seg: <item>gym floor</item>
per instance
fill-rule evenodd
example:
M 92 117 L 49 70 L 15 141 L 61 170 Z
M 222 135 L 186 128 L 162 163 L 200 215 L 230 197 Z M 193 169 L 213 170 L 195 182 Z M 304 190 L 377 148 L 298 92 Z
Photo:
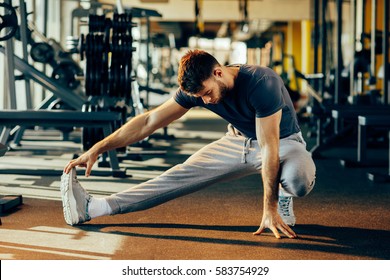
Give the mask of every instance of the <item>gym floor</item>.
M 338 161 L 342 157 L 354 158 L 356 147 L 336 146 L 323 152 L 323 158 L 316 159 L 317 171 L 316 187 L 307 197 L 294 199 L 294 210 L 297 217 L 297 225 L 293 228 L 298 235 L 299 239 L 275 239 L 271 231 L 259 236 L 252 235 L 259 225 L 262 212 L 262 187 L 258 176 L 251 176 L 235 181 L 221 183 L 151 209 L 134 213 L 98 218 L 83 225 L 72 227 L 67 225 L 63 218 L 59 187 L 61 177 L 38 174 L 40 169 L 61 169 L 74 155 L 80 153 L 80 131 L 71 132 L 70 141 L 61 141 L 61 134 L 56 130 L 27 130 L 20 146 L 0 158 L 0 169 L 16 168 L 38 170 L 37 175 L 1 174 L 0 191 L 2 195 L 23 194 L 23 204 L 13 211 L 1 214 L 0 239 L 0 259 L 36 260 L 99 260 L 103 259 L 130 260 L 278 260 L 385 260 L 390 258 L 390 183 L 371 183 L 365 174 L 373 168 L 343 168 Z M 169 167 L 181 162 L 201 147 L 225 134 L 226 122 L 206 111 L 198 109 L 192 111 L 184 118 L 169 126 L 168 133 L 175 138 L 151 137 L 149 141 L 153 147 L 145 149 L 149 154 L 122 160 L 121 165 L 131 177 L 120 178 L 92 176 L 88 178 L 79 175 L 80 183 L 95 196 L 100 197 L 120 191 L 160 174 Z M 375 152 L 385 157 L 387 149 L 376 148 Z M 144 149 L 135 147 L 130 150 L 136 154 Z M 314 144 L 314 139 L 308 139 L 309 148 Z M 386 166 L 374 170 L 386 172 Z

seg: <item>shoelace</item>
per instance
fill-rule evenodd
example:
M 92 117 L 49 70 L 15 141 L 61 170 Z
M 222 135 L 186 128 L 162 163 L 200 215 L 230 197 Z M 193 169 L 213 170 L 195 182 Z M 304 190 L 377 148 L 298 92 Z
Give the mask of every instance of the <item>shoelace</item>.
M 290 216 L 290 209 L 291 197 L 279 197 L 279 199 L 278 203 L 279 207 L 278 209 L 280 213 L 281 214 L 285 216 Z

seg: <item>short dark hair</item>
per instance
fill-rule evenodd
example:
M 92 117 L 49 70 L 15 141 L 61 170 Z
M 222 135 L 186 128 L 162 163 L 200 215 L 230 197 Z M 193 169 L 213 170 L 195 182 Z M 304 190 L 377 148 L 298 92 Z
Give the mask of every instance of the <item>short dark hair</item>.
M 206 80 L 211 77 L 213 71 L 215 66 L 220 66 L 219 62 L 210 54 L 204 51 L 200 50 L 190 50 L 181 58 L 178 71 L 178 82 L 181 90 L 188 94 L 195 94 L 199 92 L 203 89 L 202 83 Z

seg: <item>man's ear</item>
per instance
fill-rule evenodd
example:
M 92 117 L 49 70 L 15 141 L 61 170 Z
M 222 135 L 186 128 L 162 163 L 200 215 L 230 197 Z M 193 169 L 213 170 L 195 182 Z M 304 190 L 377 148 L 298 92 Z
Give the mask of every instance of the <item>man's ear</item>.
M 221 78 L 222 76 L 222 68 L 220 67 L 215 67 L 213 71 L 213 75 L 217 78 Z

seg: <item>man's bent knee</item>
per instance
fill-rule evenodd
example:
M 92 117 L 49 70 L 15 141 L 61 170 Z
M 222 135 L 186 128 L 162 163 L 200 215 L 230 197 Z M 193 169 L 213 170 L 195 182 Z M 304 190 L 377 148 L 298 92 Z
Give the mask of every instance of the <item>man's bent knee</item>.
M 298 176 L 293 177 L 295 178 L 290 178 L 287 180 L 283 180 L 281 181 L 282 187 L 287 193 L 295 197 L 301 197 L 305 196 L 310 193 L 313 188 L 315 183 L 315 179 L 309 180 L 303 178 Z

